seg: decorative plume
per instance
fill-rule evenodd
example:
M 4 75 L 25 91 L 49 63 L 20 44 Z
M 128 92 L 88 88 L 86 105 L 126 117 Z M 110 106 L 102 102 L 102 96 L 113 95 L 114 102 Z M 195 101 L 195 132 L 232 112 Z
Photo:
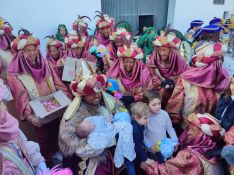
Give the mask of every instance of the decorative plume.
M 0 19 L 3 19 L 1 20 L 6 21 L 4 18 L 0 17 Z
M 92 20 L 87 16 L 82 16 L 78 15 L 78 19 L 82 19 L 86 18 L 89 19 L 90 22 Z
M 1 18 L 4 22 L 4 24 L 8 24 L 11 28 L 13 28 L 10 23 L 6 20 L 4 18 L 0 17 L 0 20 Z
M 92 30 L 90 28 L 86 26 L 82 26 L 83 28 L 87 30 Z M 78 21 L 78 25 L 79 27 L 79 23 Z
M 44 39 L 48 38 L 51 39 L 55 39 L 54 35 L 48 35 L 44 37 Z
M 99 11 L 95 11 L 95 13 L 99 13 L 93 18 L 95 19 L 97 17 L 102 18 L 100 19 L 105 20 L 103 13 Z
M 22 34 L 29 36 L 33 34 L 31 33 L 27 30 L 21 27 L 21 28 L 18 32 L 18 34 L 19 36 L 22 31 L 24 33 Z
M 124 36 L 125 37 L 121 37 L 122 42 L 123 40 L 124 45 L 128 46 L 126 47 L 129 48 L 131 47 L 132 37 L 132 35 L 129 40 Z

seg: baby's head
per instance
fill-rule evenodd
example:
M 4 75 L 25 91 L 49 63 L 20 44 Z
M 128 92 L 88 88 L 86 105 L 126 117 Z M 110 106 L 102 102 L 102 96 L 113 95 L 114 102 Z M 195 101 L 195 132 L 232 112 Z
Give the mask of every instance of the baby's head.
M 150 90 L 152 91 L 148 91 L 144 93 L 144 102 L 147 103 L 150 109 L 150 112 L 153 113 L 158 113 L 161 109 L 161 94 L 157 91 Z
M 77 135 L 81 138 L 86 138 L 93 130 L 95 126 L 91 121 L 83 120 L 85 121 L 83 121 L 79 124 L 78 125 L 76 129 L 76 131 Z
M 144 126 L 148 123 L 149 113 L 150 115 L 150 110 L 147 104 L 142 102 L 136 102 L 138 103 L 134 103 L 131 108 L 131 111 L 133 120 L 134 120 L 139 124 Z

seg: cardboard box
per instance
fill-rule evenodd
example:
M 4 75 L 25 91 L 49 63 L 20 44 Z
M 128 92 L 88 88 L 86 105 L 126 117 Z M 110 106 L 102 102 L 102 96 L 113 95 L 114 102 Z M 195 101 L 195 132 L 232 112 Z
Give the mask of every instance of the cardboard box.
M 69 57 L 67 57 L 66 60 L 63 70 L 62 79 L 63 81 L 67 81 L 70 82 L 74 80 L 75 79 L 76 67 L 76 61 L 77 59 Z
M 60 90 L 50 94 L 50 95 L 37 100 L 30 101 L 29 103 L 35 114 L 39 119 L 42 125 L 46 124 L 60 117 L 62 117 L 64 112 L 65 112 L 66 108 L 71 102 L 71 100 L 64 94 L 62 90 Z
M 82 70 L 82 65 L 81 61 L 84 59 L 80 59 L 69 57 L 67 57 L 66 60 L 63 70 L 62 79 L 63 81 L 72 82 L 74 79 L 75 81 L 76 75 L 80 75 L 80 74 Z M 96 64 L 95 62 L 91 62 L 87 61 L 90 66 L 95 70 L 96 70 Z

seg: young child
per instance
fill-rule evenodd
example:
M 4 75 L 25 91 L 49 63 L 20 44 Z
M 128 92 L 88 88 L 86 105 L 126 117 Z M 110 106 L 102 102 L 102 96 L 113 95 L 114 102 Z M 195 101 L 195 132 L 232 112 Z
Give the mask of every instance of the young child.
M 145 164 L 149 165 L 153 163 L 154 161 L 151 159 L 147 158 L 147 153 L 145 149 L 144 148 L 144 130 L 149 120 L 150 110 L 147 104 L 142 102 L 136 102 L 138 103 L 134 103 L 131 108 L 132 116 L 133 135 L 133 139 L 135 144 L 135 150 L 137 157 L 135 163 L 138 167 L 141 164 Z
M 178 139 L 174 129 L 172 126 L 172 123 L 167 112 L 161 109 L 161 95 L 159 92 L 155 91 L 147 91 L 144 95 L 144 101 L 148 104 L 150 111 L 149 121 L 147 125 L 146 126 L 144 136 L 144 143 L 147 148 L 148 148 L 149 152 L 148 154 L 150 158 L 151 158 L 158 161 L 159 163 L 163 163 L 164 159 L 161 154 L 156 148 L 157 143 L 162 141 L 163 139 L 167 138 L 167 133 L 169 134 L 170 138 L 177 142 L 178 142 Z

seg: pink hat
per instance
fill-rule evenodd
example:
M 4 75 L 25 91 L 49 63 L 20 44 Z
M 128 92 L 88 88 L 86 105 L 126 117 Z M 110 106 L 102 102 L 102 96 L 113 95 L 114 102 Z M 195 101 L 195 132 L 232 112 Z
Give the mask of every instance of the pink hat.
M 154 47 L 155 46 L 162 47 L 166 47 L 179 49 L 179 48 L 181 44 L 181 40 L 174 35 L 173 33 L 170 33 L 165 36 L 156 36 L 153 42 Z
M 118 29 L 114 29 L 116 30 L 112 32 L 109 38 L 111 39 L 109 40 L 116 40 L 117 38 L 121 38 L 125 37 L 126 39 L 130 40 L 131 37 L 131 33 L 129 32 L 127 32 L 125 28 L 116 28 Z
M 117 52 L 117 56 L 121 58 L 125 58 L 142 59 L 143 57 L 143 52 L 141 48 L 137 47 L 137 45 L 133 44 L 131 40 L 132 40 L 132 35 L 129 40 L 125 37 L 121 37 L 121 39 L 123 39 L 124 44 L 123 46 L 118 48 Z
M 54 46 L 58 48 L 64 47 L 64 43 L 54 38 L 53 34 L 52 36 L 47 36 L 44 38 L 49 38 L 48 42 L 47 43 L 47 47 Z
M 85 46 L 86 38 L 87 40 L 86 36 L 82 35 L 79 33 L 76 32 L 78 31 L 73 30 L 72 31 L 68 33 L 65 37 L 64 41 L 68 48 L 75 48 L 79 47 L 81 48 Z
M 101 13 L 103 12 L 97 11 L 94 13 L 100 13 L 98 14 L 94 17 L 98 17 L 100 18 L 96 23 L 96 27 L 100 29 L 101 28 L 108 27 L 112 27 L 114 24 L 114 18 L 110 17 L 106 14 Z
M 85 17 L 87 20 L 88 18 L 90 22 L 92 20 L 87 16 L 82 16 L 78 15 L 78 19 L 73 22 L 72 27 L 73 30 L 77 30 L 78 27 L 88 27 L 88 24 L 84 21 Z
M 83 79 L 82 81 L 82 79 L 72 82 L 70 86 L 72 91 L 79 94 L 80 95 L 92 95 L 96 93 L 100 93 L 103 89 L 104 88 L 106 87 L 107 83 L 107 79 L 105 75 L 101 74 L 97 75 L 95 75 L 89 78 Z
M 4 19 L 0 17 L 0 35 L 4 35 L 6 33 L 10 33 L 13 29 L 9 22 L 8 22 Z
M 21 28 L 23 29 L 19 30 L 18 34 L 19 36 L 12 41 L 11 45 L 12 49 L 16 51 L 24 49 L 25 46 L 30 45 L 39 46 L 40 44 L 40 43 L 39 39 L 33 36 L 32 35 L 28 30 Z M 23 33 L 24 34 L 20 34 L 21 30 Z

